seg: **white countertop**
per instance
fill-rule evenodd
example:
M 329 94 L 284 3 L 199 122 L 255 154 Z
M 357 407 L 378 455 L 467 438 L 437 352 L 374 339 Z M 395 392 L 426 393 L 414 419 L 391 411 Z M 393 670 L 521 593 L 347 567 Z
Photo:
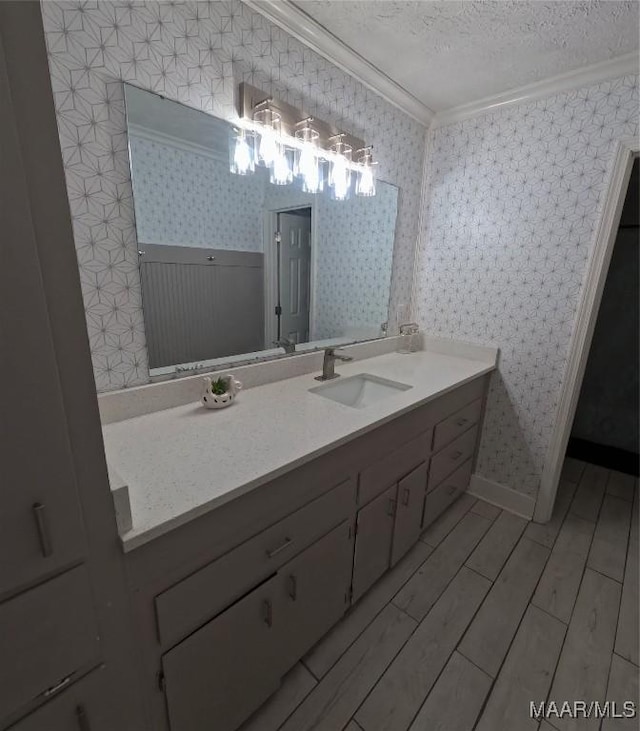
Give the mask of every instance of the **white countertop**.
M 422 351 L 414 354 L 392 353 L 350 363 L 336 363 L 336 371 L 344 377 L 366 372 L 412 386 L 364 409 L 355 409 L 311 393 L 308 389 L 319 386 L 312 373 L 241 391 L 233 406 L 220 410 L 207 410 L 196 402 L 103 426 L 107 462 L 129 489 L 133 528 L 122 536 L 124 550 L 128 551 L 231 500 L 320 455 L 462 384 L 494 369 L 495 361 L 447 355 L 439 352 Z

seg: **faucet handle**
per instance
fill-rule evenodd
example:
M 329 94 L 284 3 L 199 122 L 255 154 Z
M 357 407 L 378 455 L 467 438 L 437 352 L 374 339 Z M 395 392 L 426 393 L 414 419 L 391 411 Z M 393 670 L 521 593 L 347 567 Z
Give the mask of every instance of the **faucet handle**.
M 336 359 L 347 362 L 353 360 L 353 357 L 344 354 L 339 351 L 337 351 L 333 348 L 331 348 L 331 355 Z

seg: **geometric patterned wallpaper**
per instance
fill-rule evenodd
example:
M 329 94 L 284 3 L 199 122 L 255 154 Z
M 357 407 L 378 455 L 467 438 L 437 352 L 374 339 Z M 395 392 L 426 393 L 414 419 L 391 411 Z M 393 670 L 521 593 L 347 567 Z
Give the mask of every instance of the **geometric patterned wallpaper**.
M 397 187 L 378 181 L 374 198 L 353 196 L 345 201 L 332 201 L 326 191 L 319 197 L 318 216 L 318 252 L 315 283 L 317 339 L 329 338 L 339 334 L 358 334 L 362 337 L 380 335 L 380 325 L 388 319 L 389 288 L 397 207 Z
M 477 471 L 482 476 L 535 497 L 558 408 L 558 399 L 587 260 L 592 249 L 616 139 L 638 135 L 638 78 L 633 75 L 440 127 L 431 132 L 428 163 L 428 195 L 419 250 L 415 302 L 419 323 L 430 333 L 501 347 L 500 371 L 492 379 Z
M 132 163 L 136 228 L 139 242 L 145 243 L 263 252 L 263 223 L 262 210 L 266 180 L 261 175 L 243 176 L 231 174 L 228 162 L 163 142 L 147 139 L 130 132 L 129 141 Z
M 235 116 L 234 98 L 238 82 L 245 81 L 374 144 L 379 177 L 400 186 L 392 285 L 392 314 L 397 303 L 406 301 L 410 291 L 418 224 L 425 128 L 238 0 L 226 2 L 116 2 L 99 0 L 90 2 L 47 2 L 42 3 L 48 55 L 97 389 L 103 391 L 149 382 L 128 157 L 123 80 L 228 120 Z

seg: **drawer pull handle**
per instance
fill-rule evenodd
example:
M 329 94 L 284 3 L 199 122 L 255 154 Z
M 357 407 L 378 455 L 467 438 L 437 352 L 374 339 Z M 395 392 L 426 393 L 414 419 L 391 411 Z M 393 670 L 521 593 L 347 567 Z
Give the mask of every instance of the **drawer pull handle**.
M 68 676 L 62 680 L 54 686 L 44 691 L 43 695 L 47 698 L 54 695 L 65 687 L 69 684 L 71 680 L 71 676 Z
M 410 495 L 410 489 L 408 488 L 404 488 L 403 493 L 402 499 L 402 503 L 405 507 L 409 505 Z
M 468 423 L 469 419 L 467 418 L 460 418 L 456 423 L 457 426 L 461 427 Z
M 297 579 L 295 575 L 291 575 L 289 578 L 289 597 L 295 602 L 297 598 Z
M 263 618 L 265 623 L 268 627 L 272 627 L 273 623 L 273 610 L 272 603 L 269 599 L 265 599 L 263 603 Z
M 458 450 L 451 455 L 451 459 L 454 460 L 458 460 L 463 454 L 463 452 Z
M 271 550 L 267 550 L 266 553 L 268 558 L 272 558 L 288 548 L 293 544 L 293 540 L 289 538 L 285 538 L 285 539 L 281 545 Z
M 395 512 L 395 505 L 396 501 L 393 499 L 391 497 L 388 501 L 387 510 L 387 515 L 390 517 L 394 516 Z
M 38 532 L 42 554 L 45 558 L 51 556 L 53 552 L 51 539 L 45 507 L 42 503 L 34 503 L 32 507 Z
M 82 705 L 76 706 L 76 714 L 78 722 L 78 727 L 80 731 L 91 731 L 88 716 L 85 709 Z

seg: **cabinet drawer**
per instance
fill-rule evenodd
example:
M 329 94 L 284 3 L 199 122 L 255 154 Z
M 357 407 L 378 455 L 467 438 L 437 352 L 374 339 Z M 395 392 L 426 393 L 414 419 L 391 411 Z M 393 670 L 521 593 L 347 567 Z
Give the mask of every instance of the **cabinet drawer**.
M 171 646 L 213 617 L 259 582 L 274 572 L 291 558 L 352 514 L 355 508 L 355 479 L 349 478 L 336 487 L 190 576 L 156 597 L 156 608 L 160 638 L 164 647 Z
M 88 574 L 83 565 L 63 574 L 0 605 L 0 626 L 2 634 L 2 650 L 0 654 L 0 721 L 13 715 L 36 699 L 45 699 L 64 679 L 98 664 L 100 658 L 98 633 L 92 600 Z
M 167 706 L 171 731 L 233 731 L 278 688 L 284 669 L 279 650 L 283 638 L 282 611 L 278 604 L 280 595 L 279 586 L 280 578 L 275 575 L 163 656 L 162 664 L 165 677 Z
M 107 668 L 101 667 L 66 688 L 40 708 L 10 727 L 10 731 L 116 731 L 141 731 L 134 725 L 135 721 L 127 717 L 125 712 L 113 701 L 112 690 L 115 686 L 109 677 Z
M 433 444 L 433 451 L 436 452 L 468 429 L 479 421 L 482 407 L 482 399 L 477 399 L 463 408 L 442 421 L 435 426 Z
M 433 430 L 429 429 L 418 437 L 374 462 L 361 471 L 359 478 L 358 505 L 365 505 L 387 488 L 405 476 L 429 456 Z
M 431 458 L 427 491 L 434 489 L 438 484 L 466 460 L 473 456 L 475 449 L 477 432 L 478 428 L 475 426 L 468 430 Z
M 451 475 L 427 494 L 425 501 L 423 527 L 427 527 L 460 495 L 465 492 L 468 486 L 472 469 L 472 460 L 469 459 Z

